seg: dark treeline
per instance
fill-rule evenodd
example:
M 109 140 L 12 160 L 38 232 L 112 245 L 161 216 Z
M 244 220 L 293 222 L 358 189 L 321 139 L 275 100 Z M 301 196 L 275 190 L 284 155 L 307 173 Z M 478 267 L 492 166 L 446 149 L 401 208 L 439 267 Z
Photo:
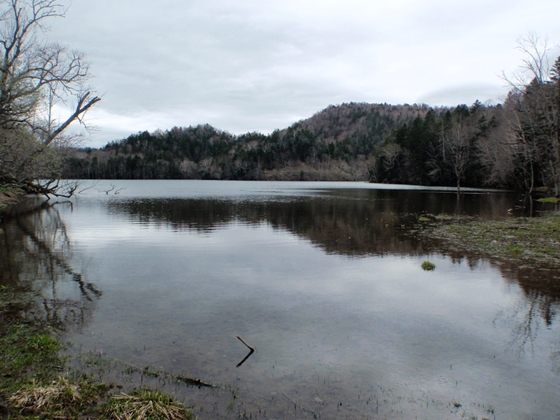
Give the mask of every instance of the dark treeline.
M 489 105 L 477 101 L 469 106 L 431 108 L 426 105 L 397 105 L 354 103 L 332 106 L 283 130 L 276 130 L 271 134 L 249 133 L 237 136 L 216 129 L 208 125 L 134 134 L 123 140 L 110 143 L 103 149 L 73 150 L 66 162 L 66 177 L 92 179 L 225 179 L 248 180 L 356 180 L 376 182 L 448 186 L 503 187 L 531 191 L 537 187 L 553 189 L 557 195 L 560 184 L 560 58 L 548 73 L 535 74 L 529 84 L 514 86 L 503 104 Z
M 366 180 L 375 178 L 375 163 L 377 150 L 395 129 L 428 112 L 427 106 L 398 106 L 351 103 L 338 106 L 331 106 L 307 120 L 301 121 L 282 131 L 278 130 L 269 135 L 252 133 L 236 136 L 216 129 L 208 125 L 159 131 L 153 133 L 143 132 L 132 135 L 121 141 L 111 143 L 101 150 L 90 149 L 73 152 L 73 156 L 67 161 L 66 177 L 77 178 L 188 179 L 263 179 Z

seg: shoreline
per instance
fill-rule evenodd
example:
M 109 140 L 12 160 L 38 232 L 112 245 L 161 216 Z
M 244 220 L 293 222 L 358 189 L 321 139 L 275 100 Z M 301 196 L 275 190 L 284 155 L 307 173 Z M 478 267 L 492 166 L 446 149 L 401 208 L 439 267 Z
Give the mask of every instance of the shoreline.
M 13 287 L 0 285 L 0 367 L 0 417 L 7 420 L 44 418 L 49 419 L 74 418 L 102 419 L 109 418 L 138 418 L 188 420 L 195 418 L 191 409 L 154 387 L 150 387 L 139 381 L 125 388 L 121 383 L 107 382 L 99 379 L 99 373 L 94 370 L 105 370 L 104 361 L 92 355 L 80 369 L 73 367 L 74 359 L 69 356 L 66 350 L 72 343 L 65 343 L 61 337 L 62 332 L 51 326 L 46 321 L 32 322 L 21 317 L 21 311 L 30 305 L 34 298 L 32 293 Z
M 5 211 L 6 211 L 7 207 L 16 204 L 25 196 L 25 192 L 21 189 L 9 187 L 2 187 L 0 190 L 0 218 Z
M 449 251 L 505 263 L 517 262 L 521 266 L 528 268 L 553 268 L 560 269 L 560 212 L 548 212 L 538 217 L 514 217 L 497 221 L 493 220 L 489 221 L 481 220 L 475 217 L 460 216 L 456 217 L 444 216 L 436 216 L 420 217 L 418 222 L 420 229 L 417 231 L 420 239 L 428 241 L 442 241 L 446 244 Z

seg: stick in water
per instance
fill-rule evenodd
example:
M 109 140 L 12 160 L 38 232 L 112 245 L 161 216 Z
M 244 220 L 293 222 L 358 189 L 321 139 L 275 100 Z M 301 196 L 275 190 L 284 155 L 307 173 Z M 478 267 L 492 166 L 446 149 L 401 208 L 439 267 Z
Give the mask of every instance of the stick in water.
M 255 349 L 246 342 L 242 337 L 238 336 L 237 337 L 244 345 L 250 349 L 250 351 L 247 355 L 236 367 L 239 367 L 254 353 Z
M 255 351 L 255 349 L 246 342 L 243 338 L 238 335 L 237 338 L 252 351 Z

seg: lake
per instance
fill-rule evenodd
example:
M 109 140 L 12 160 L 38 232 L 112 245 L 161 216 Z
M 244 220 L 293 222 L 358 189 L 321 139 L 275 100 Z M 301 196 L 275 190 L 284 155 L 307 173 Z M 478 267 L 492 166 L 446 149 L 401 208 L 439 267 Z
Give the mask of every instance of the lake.
M 110 361 L 99 374 L 118 382 L 159 386 L 194 408 L 199 418 L 408 418 L 547 419 L 560 418 L 560 329 L 557 318 L 560 295 L 540 272 L 525 281 L 519 274 L 520 267 L 447 250 L 442 242 L 422 240 L 414 233 L 421 215 L 472 215 L 489 219 L 509 218 L 508 208 L 519 214 L 529 211 L 517 193 L 469 191 L 458 198 L 454 190 L 353 183 L 177 181 L 112 181 L 84 184 L 74 198 L 3 223 L 2 282 L 24 284 L 38 292 L 38 304 L 25 315 L 31 318 L 46 318 L 63 329 L 74 354 L 82 353 L 84 366 L 91 367 L 91 357 Z M 213 389 L 176 384 L 175 378 L 185 376 L 216 385 Z M 424 271 L 420 266 L 426 259 L 437 265 L 435 271 Z M 239 337 L 256 350 L 240 365 L 249 350 Z M 139 375 L 134 368 L 150 368 Z

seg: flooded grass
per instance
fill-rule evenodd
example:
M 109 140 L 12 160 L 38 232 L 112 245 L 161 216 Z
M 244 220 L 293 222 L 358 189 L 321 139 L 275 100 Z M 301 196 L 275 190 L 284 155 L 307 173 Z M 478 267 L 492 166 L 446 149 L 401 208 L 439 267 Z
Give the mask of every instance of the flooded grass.
M 538 217 L 533 218 L 517 217 L 499 221 L 488 221 L 470 217 L 441 217 L 435 216 L 435 222 L 422 223 L 425 228 L 417 233 L 422 237 L 428 239 L 443 239 L 447 244 L 448 249 L 458 250 L 481 255 L 494 259 L 509 261 L 515 261 L 529 267 L 538 267 L 547 266 L 556 267 L 560 266 L 560 213 L 551 213 Z
M 0 327 L 0 417 L 7 419 L 22 419 L 103 418 L 126 419 L 158 419 L 179 420 L 192 418 L 191 411 L 161 392 L 147 388 L 133 389 L 130 395 L 122 393 L 117 394 L 111 390 L 123 388 L 112 384 L 107 384 L 82 371 L 73 370 L 69 366 L 71 360 L 61 352 L 64 348 L 55 331 L 48 326 L 29 322 L 17 316 L 17 312 L 26 306 L 26 302 L 33 297 L 29 294 L 4 286 L 0 288 L 0 318 L 3 322 Z M 96 368 L 103 370 L 99 363 Z
M 149 389 L 140 389 L 135 391 L 130 395 L 123 393 L 111 397 L 108 405 L 103 411 L 108 418 L 123 419 L 156 419 L 179 420 L 192 418 L 192 414 L 181 404 L 160 392 Z
M 56 338 L 50 335 L 46 327 L 43 327 L 19 320 L 11 317 L 15 308 L 25 302 L 25 294 L 18 293 L 7 287 L 1 287 L 0 292 L 0 317 L 3 321 L 0 331 L 0 367 L 1 371 L 0 378 L 0 388 L 3 392 L 15 392 L 23 386 L 29 384 L 32 378 L 42 382 L 48 382 L 54 379 L 64 362 L 58 353 L 62 346 Z

